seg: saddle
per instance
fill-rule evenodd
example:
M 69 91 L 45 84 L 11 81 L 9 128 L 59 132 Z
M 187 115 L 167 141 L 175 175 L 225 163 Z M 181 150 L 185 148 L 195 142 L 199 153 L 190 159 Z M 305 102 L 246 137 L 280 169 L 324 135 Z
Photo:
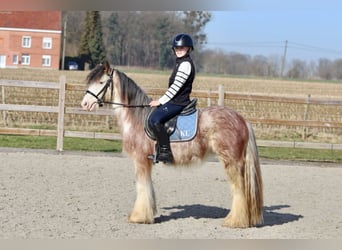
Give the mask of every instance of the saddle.
M 170 142 L 183 141 L 188 141 L 193 139 L 197 131 L 198 111 L 196 107 L 197 103 L 197 98 L 193 98 L 187 106 L 185 106 L 181 113 L 175 117 L 166 122 L 164 125 L 167 132 L 170 137 Z M 152 130 L 149 126 L 148 121 L 152 111 L 152 109 L 145 121 L 145 127 L 144 125 L 145 133 L 153 140 L 157 140 Z

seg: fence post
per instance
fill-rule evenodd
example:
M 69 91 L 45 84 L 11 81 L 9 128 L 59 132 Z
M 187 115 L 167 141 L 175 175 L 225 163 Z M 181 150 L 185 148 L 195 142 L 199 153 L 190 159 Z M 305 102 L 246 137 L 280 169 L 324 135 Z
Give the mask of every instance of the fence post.
M 64 124 L 65 106 L 65 91 L 66 77 L 63 75 L 61 75 L 59 81 L 60 85 L 59 94 L 58 116 L 57 138 L 57 145 L 56 150 L 59 151 L 63 151 L 64 128 Z
M 211 89 L 209 89 L 208 92 L 207 105 L 209 108 L 211 105 Z
M 224 93 L 222 85 L 220 85 L 222 84 L 218 85 L 218 105 L 220 106 L 224 106 Z
M 310 102 L 311 94 L 308 94 L 306 101 L 305 108 L 304 112 L 303 121 L 306 121 L 308 117 L 309 108 Z M 307 136 L 308 128 L 304 126 L 303 125 L 303 130 L 302 139 L 304 139 L 305 140 Z
M 2 86 L 2 104 L 5 104 L 5 86 Z M 3 119 L 6 126 L 8 126 L 7 119 L 7 111 L 3 111 Z

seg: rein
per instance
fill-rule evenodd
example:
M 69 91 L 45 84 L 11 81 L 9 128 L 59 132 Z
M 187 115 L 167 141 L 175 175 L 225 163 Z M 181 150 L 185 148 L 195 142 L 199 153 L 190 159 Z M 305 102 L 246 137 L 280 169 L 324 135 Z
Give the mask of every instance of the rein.
M 147 104 L 143 105 L 144 104 L 138 105 L 130 105 L 121 103 L 113 102 L 106 101 L 102 101 L 102 103 L 107 104 L 119 105 L 126 108 L 142 108 L 149 107 L 151 106 Z
M 102 104 L 107 104 L 118 105 L 127 108 L 142 108 L 149 107 L 151 106 L 147 104 L 135 105 L 131 105 L 120 103 L 115 102 L 107 101 L 104 100 L 106 93 L 109 87 L 111 87 L 111 100 L 113 96 L 113 77 L 114 69 L 112 69 L 108 79 L 106 83 L 99 93 L 97 95 L 87 89 L 86 93 L 91 95 L 97 99 L 97 102 L 101 108 L 104 105 Z M 102 94 L 102 95 L 100 98 L 99 96 Z

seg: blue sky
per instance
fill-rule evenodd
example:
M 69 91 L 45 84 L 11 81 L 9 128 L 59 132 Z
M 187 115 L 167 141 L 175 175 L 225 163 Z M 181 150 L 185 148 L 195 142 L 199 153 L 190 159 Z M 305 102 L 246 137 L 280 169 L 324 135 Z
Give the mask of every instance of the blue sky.
M 285 41 L 288 40 L 287 54 L 287 59 L 316 60 L 323 57 L 330 59 L 342 58 L 342 1 L 334 0 L 319 1 L 295 0 L 287 0 L 288 5 L 276 5 L 277 0 L 259 0 L 255 2 L 267 4 L 272 1 L 272 5 L 240 5 L 230 10 L 212 11 L 212 20 L 206 25 L 205 30 L 208 40 L 207 48 L 219 48 L 229 52 L 234 51 L 244 54 L 269 56 L 274 55 L 283 56 L 285 45 Z M 310 2 L 316 3 L 311 6 Z

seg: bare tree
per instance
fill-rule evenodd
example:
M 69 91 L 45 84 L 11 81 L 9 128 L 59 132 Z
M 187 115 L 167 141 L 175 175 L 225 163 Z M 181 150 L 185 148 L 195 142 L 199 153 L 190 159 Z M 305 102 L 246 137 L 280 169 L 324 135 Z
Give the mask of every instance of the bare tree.
M 80 27 L 84 20 L 86 12 L 84 11 L 65 11 L 62 13 L 64 25 L 65 23 L 66 25 L 66 44 L 65 51 L 66 55 L 73 57 L 78 55 L 78 51 L 79 47 L 80 39 L 82 35 L 82 30 Z
M 279 55 L 272 55 L 268 57 L 268 76 L 273 77 L 279 77 L 280 75 L 280 67 L 281 59 Z
M 292 61 L 290 68 L 287 73 L 287 77 L 289 78 L 302 79 L 306 78 L 307 74 L 307 69 L 306 62 L 302 60 L 300 60 L 296 59 Z
M 340 80 L 342 79 L 342 59 L 338 59 L 334 61 L 334 66 L 333 64 L 334 72 L 334 77 L 335 79 Z
M 332 79 L 333 75 L 333 65 L 331 61 L 327 59 L 321 58 L 318 63 L 317 72 L 318 76 L 322 79 L 328 80 Z
M 268 76 L 269 74 L 268 70 L 269 70 L 268 64 L 268 60 L 266 57 L 259 55 L 255 56 L 254 56 L 250 64 L 250 73 L 251 75 L 262 76 Z

